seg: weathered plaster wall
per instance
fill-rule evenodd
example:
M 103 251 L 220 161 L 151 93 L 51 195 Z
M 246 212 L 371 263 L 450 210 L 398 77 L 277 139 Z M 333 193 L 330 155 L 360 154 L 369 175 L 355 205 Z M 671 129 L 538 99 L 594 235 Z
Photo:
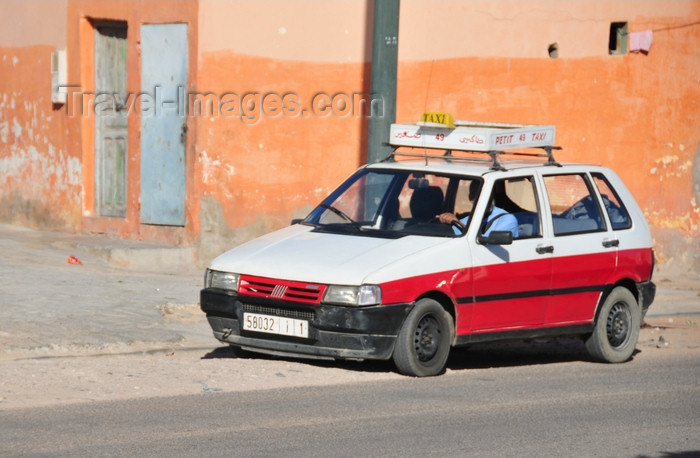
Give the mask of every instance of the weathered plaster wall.
M 40 45 L 49 45 L 61 48 L 65 47 L 66 41 L 66 8 L 69 0 L 27 0 L 23 1 L 2 1 L 2 27 L 0 27 L 0 46 L 10 48 Z
M 700 208 L 693 187 L 699 182 L 692 172 L 694 156 L 700 143 L 700 86 L 700 49 L 700 3 L 691 2 L 456 2 L 474 20 L 459 33 L 457 27 L 444 27 L 445 33 L 438 33 L 440 24 L 450 24 L 452 20 L 439 11 L 427 14 L 424 2 L 402 2 L 401 32 L 412 27 L 421 18 L 430 23 L 415 34 L 402 33 L 401 50 L 404 57 L 399 68 L 398 119 L 414 119 L 425 109 L 447 111 L 473 119 L 557 124 L 558 143 L 565 149 L 556 155 L 562 159 L 603 164 L 617 170 L 639 202 L 652 226 L 659 262 L 675 263 L 677 268 L 700 271 Z M 652 30 L 654 39 L 649 54 L 629 53 L 623 56 L 608 56 L 609 23 L 616 21 L 628 21 L 630 32 Z M 559 59 L 547 59 L 548 43 L 559 44 Z M 433 60 L 424 43 L 440 42 Z M 463 55 L 446 45 L 447 40 L 462 44 Z M 409 58 L 410 48 L 417 49 L 415 60 Z
M 196 241 L 204 258 L 241 241 L 287 224 L 292 217 L 302 216 L 365 159 L 367 120 L 362 110 L 313 113 L 318 94 L 348 99 L 370 90 L 372 2 L 368 1 L 269 0 L 152 2 L 146 1 L 35 1 L 5 2 L 0 30 L 0 218 L 53 227 L 116 233 L 124 237 L 170 240 L 186 244 Z M 459 118 L 556 124 L 562 159 L 600 163 L 616 169 L 636 196 L 651 223 L 660 261 L 700 269 L 698 242 L 700 231 L 698 154 L 700 107 L 700 4 L 696 1 L 514 1 L 402 0 L 401 5 L 398 89 L 398 121 L 412 122 L 426 109 L 449 111 Z M 94 143 L 91 120 L 67 116 L 50 102 L 49 52 L 66 46 L 69 54 L 69 81 L 93 91 L 89 17 L 128 21 L 128 91 L 140 92 L 139 24 L 188 21 L 191 26 L 189 92 L 215 97 L 217 112 L 190 113 L 188 124 L 186 229 L 149 228 L 138 223 L 140 119 L 129 119 L 129 205 L 126 219 L 97 218 L 94 214 Z M 654 41 L 649 54 L 608 55 L 609 25 L 616 21 L 627 21 L 631 32 L 653 29 Z M 264 95 L 294 95 L 275 110 L 275 99 L 264 113 Z M 551 60 L 546 51 L 552 42 L 559 46 L 559 57 Z
M 693 157 L 700 139 L 697 126 L 699 90 L 689 76 L 693 71 L 679 62 L 653 62 L 652 52 L 647 56 L 632 55 L 620 59 L 592 58 L 575 61 L 516 59 L 489 62 L 481 59 L 463 59 L 400 66 L 399 108 L 398 115 L 401 119 L 415 119 L 418 114 L 427 109 L 470 114 L 471 119 L 516 122 L 553 123 L 557 124 L 557 143 L 564 148 L 555 155 L 560 160 L 596 163 L 617 170 L 640 204 L 657 236 L 657 256 L 663 263 L 680 252 L 674 238 L 689 243 L 700 235 L 700 215 L 693 189 Z M 679 69 L 678 73 L 658 72 L 657 66 L 671 65 Z M 431 68 L 433 73 L 428 104 L 425 97 L 425 81 L 430 78 Z M 469 92 L 469 97 L 456 97 L 462 87 L 479 88 Z M 458 70 L 449 75 L 440 71 L 446 67 Z M 697 263 L 697 259 L 685 259 L 685 263 Z
M 33 46 L 21 48 L 3 48 L 0 60 L 0 159 L 0 219 L 40 227 L 55 227 L 66 229 L 78 227 L 80 218 L 81 162 L 79 156 L 67 150 L 65 142 L 66 128 L 59 110 L 51 104 L 50 86 L 50 58 L 53 48 L 49 46 Z
M 466 1 L 458 0 L 401 0 L 400 60 L 426 61 L 465 57 L 496 58 L 547 58 L 549 44 L 559 43 L 560 58 L 582 58 L 608 55 L 608 35 L 611 22 L 629 22 L 631 31 L 642 30 L 635 27 L 646 27 L 641 18 L 660 18 L 656 25 L 669 21 L 687 24 L 697 21 L 697 6 L 693 0 L 613 0 L 527 0 Z
M 356 93 L 369 93 L 370 32 L 367 27 L 371 6 L 362 0 L 328 2 L 310 1 L 278 1 L 200 2 L 200 49 L 197 90 L 211 95 L 219 101 L 218 110 L 205 116 L 197 115 L 196 180 L 200 185 L 199 244 L 200 258 L 209 259 L 224 249 L 253 237 L 288 224 L 292 218 L 305 216 L 323 197 L 365 160 L 367 118 L 356 113 L 315 115 L 312 111 L 313 98 L 319 94 L 352 96 Z M 262 108 L 263 98 L 272 93 L 294 97 L 282 110 L 274 112 Z M 226 111 L 233 106 L 224 100 L 235 100 L 234 106 L 241 107 L 241 101 L 250 101 L 250 120 L 242 110 Z
M 200 52 L 205 53 L 221 51 L 233 51 L 237 53 L 286 61 L 319 62 L 365 62 L 371 54 L 371 34 L 367 34 L 367 24 L 371 24 L 373 7 L 371 1 L 361 0 L 336 0 L 330 1 L 308 0 L 240 0 L 234 1 L 200 0 Z
M 231 226 L 237 227 L 251 224 L 261 217 L 269 218 L 268 228 L 287 223 L 292 214 L 304 205 L 315 204 L 364 160 L 362 147 L 364 118 L 349 115 L 344 117 L 322 117 L 296 111 L 288 116 L 279 112 L 274 118 L 260 113 L 255 120 L 244 120 L 234 115 L 205 116 L 198 120 L 197 150 L 203 196 L 214 195 L 231 204 L 225 206 L 224 212 Z M 236 93 L 242 97 L 249 93 L 255 94 L 254 100 L 273 92 L 279 94 L 294 93 L 302 104 L 307 103 L 319 92 L 335 94 L 341 91 L 351 93 L 369 90 L 361 85 L 367 80 L 367 67 L 362 64 L 338 64 L 328 65 L 278 61 L 223 52 L 206 54 L 200 59 L 199 86 L 217 94 Z
M 693 192 L 692 163 L 700 137 L 698 122 L 700 111 L 700 50 L 695 44 L 700 43 L 700 3 L 689 1 L 665 2 L 600 2 L 580 1 L 558 2 L 439 2 L 450 5 L 449 14 L 432 4 L 409 0 L 402 3 L 398 119 L 415 119 L 424 109 L 443 110 L 474 119 L 519 122 L 553 123 L 557 125 L 558 142 L 565 150 L 558 154 L 562 159 L 602 163 L 618 171 L 639 201 L 653 227 L 674 229 L 687 238 L 697 238 L 700 233 L 700 213 Z M 649 54 L 629 53 L 623 56 L 608 56 L 609 24 L 617 21 L 628 21 L 630 32 L 653 30 L 654 40 Z M 547 58 L 548 44 L 559 44 L 559 59 Z M 461 29 L 455 26 L 455 17 L 468 19 Z
M 51 52 L 57 49 L 67 49 L 67 83 L 76 87 L 70 91 L 94 93 L 94 30 L 90 20 L 117 20 L 127 22 L 127 91 L 136 94 L 141 93 L 139 34 L 140 24 L 149 23 L 189 22 L 191 32 L 190 53 L 193 70 L 190 81 L 196 80 L 197 3 L 188 1 L 137 1 L 28 0 L 2 2 L 2 14 L 0 18 L 0 219 L 30 225 L 66 230 L 110 233 L 124 237 L 166 240 L 183 244 L 193 237 L 180 229 L 149 227 L 139 224 L 139 158 L 140 120 L 136 115 L 128 118 L 128 201 L 126 218 L 100 218 L 95 215 L 94 183 L 95 165 L 94 127 L 95 113 L 89 106 L 80 106 L 81 96 L 68 95 L 69 103 L 57 105 L 51 103 Z M 193 190 L 191 169 L 192 164 L 188 164 L 190 168 L 188 190 Z
M 80 219 L 81 163 L 79 156 L 66 147 L 67 126 L 59 108 L 51 103 L 51 52 L 66 47 L 66 1 L 34 1 L 29 2 L 2 2 L 3 20 L 0 29 L 0 220 L 32 226 L 72 229 L 79 226 Z
M 698 47 L 690 44 L 700 42 L 700 6 L 697 2 L 517 1 L 480 2 L 403 0 L 401 6 L 398 89 L 398 121 L 415 121 L 424 110 L 447 110 L 459 118 L 556 124 L 562 159 L 605 164 L 618 171 L 640 203 L 653 227 L 660 262 L 670 262 L 685 252 L 681 265 L 700 264 L 690 249 L 700 233 L 700 216 L 693 190 L 692 163 L 700 138 L 698 127 L 700 60 Z M 368 91 L 371 27 L 371 2 L 201 2 L 199 89 L 216 93 L 295 92 L 306 105 L 316 93 Z M 249 228 L 258 226 L 261 232 L 285 225 L 292 215 L 301 215 L 365 159 L 366 122 L 350 117 L 264 117 L 252 126 L 221 116 L 202 120 L 198 125 L 197 180 L 202 182 L 202 196 L 217 204 L 221 224 L 249 237 Z M 610 22 L 627 21 L 631 32 L 654 30 L 654 41 L 649 54 L 608 55 Z M 559 59 L 550 59 L 546 50 L 551 43 L 559 44 Z

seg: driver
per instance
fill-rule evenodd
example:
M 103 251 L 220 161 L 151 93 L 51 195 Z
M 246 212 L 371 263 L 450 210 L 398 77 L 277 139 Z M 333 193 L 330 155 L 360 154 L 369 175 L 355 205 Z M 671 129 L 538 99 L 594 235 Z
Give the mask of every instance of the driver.
M 495 205 L 495 199 L 492 199 L 489 206 L 486 217 L 481 230 L 483 236 L 487 236 L 493 231 L 508 231 L 512 233 L 514 238 L 519 235 L 518 222 L 515 216 Z M 469 219 L 469 214 L 460 219 L 454 213 L 446 212 L 436 216 L 441 223 L 450 224 L 454 224 L 460 227 L 453 227 L 455 234 L 458 235 L 464 232 Z M 479 192 L 481 183 L 475 179 L 470 185 L 469 194 L 469 199 L 473 204 Z

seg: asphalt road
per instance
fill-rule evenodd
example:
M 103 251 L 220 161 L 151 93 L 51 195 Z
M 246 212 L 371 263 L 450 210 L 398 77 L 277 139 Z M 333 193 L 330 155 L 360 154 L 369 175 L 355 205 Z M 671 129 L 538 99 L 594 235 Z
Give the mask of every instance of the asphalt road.
M 397 380 L 244 392 L 214 392 L 197 395 L 7 411 L 0 411 L 0 456 L 346 456 L 548 456 L 673 457 L 700 456 L 700 360 L 695 352 L 666 354 L 645 358 L 614 366 L 577 360 L 565 361 L 515 352 L 492 368 L 472 364 L 473 369 L 422 379 L 404 377 Z

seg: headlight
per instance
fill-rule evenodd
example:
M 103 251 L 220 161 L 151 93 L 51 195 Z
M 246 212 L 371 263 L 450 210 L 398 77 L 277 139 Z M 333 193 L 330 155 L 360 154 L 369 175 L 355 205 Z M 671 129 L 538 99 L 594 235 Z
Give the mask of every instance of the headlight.
M 331 285 L 326 291 L 323 302 L 332 304 L 356 306 L 376 305 L 381 303 L 381 288 L 376 285 L 348 286 Z
M 214 270 L 206 269 L 205 275 L 204 288 L 214 288 L 228 290 L 235 292 L 237 292 L 239 283 L 240 275 L 236 273 L 223 272 Z

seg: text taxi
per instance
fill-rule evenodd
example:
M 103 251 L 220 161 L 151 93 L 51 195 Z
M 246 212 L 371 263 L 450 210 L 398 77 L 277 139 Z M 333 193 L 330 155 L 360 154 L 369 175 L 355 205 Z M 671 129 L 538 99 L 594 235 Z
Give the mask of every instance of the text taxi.
M 201 304 L 217 340 L 252 351 L 295 356 L 354 359 L 392 359 L 400 372 L 418 377 L 442 373 L 451 347 L 480 342 L 548 336 L 581 336 L 593 359 L 608 362 L 626 362 L 634 351 L 642 319 L 654 296 L 652 239 L 641 210 L 616 173 L 604 167 L 556 162 L 552 155 L 555 127 L 455 121 L 447 114 L 428 114 L 417 124 L 392 124 L 390 136 L 396 151 L 388 161 L 362 166 L 314 209 L 303 221 L 248 242 L 216 258 L 206 272 Z M 536 160 L 503 159 L 515 149 L 518 154 L 544 157 Z

